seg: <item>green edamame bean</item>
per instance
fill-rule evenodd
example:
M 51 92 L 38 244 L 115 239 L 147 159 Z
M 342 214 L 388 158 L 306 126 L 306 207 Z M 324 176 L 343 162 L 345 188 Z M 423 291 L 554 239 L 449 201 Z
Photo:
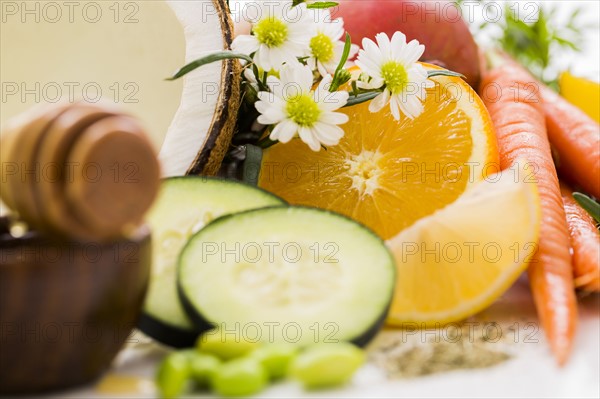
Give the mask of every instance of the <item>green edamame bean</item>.
M 259 361 L 250 357 L 246 357 L 230 361 L 221 365 L 215 374 L 212 382 L 212 386 L 216 393 L 223 396 L 243 396 L 252 395 L 257 393 L 264 389 L 268 382 L 268 377 L 267 373 Z
M 298 380 L 308 389 L 312 389 L 330 387 L 340 385 L 347 382 L 360 367 L 364 362 L 365 356 L 363 351 L 352 344 L 346 343 L 337 343 L 333 344 L 322 344 L 309 347 L 295 358 L 290 367 L 290 375 Z
M 190 377 L 190 367 L 189 358 L 187 354 L 183 352 L 173 352 L 165 357 L 158 370 L 156 377 L 156 382 L 162 397 L 167 398 L 177 398 L 184 392 L 187 383 Z
M 215 332 L 209 332 L 199 337 L 196 343 L 196 347 L 201 353 L 205 353 L 213 355 L 223 360 L 229 360 L 237 358 L 249 353 L 258 347 L 259 343 L 250 342 L 238 337 L 228 336 L 217 331 Z
M 190 374 L 199 387 L 206 387 L 210 386 L 212 380 L 218 369 L 222 363 L 220 359 L 211 355 L 198 352 L 194 350 L 190 355 L 189 364 L 190 370 Z
M 286 375 L 289 365 L 298 352 L 298 347 L 296 346 L 285 344 L 266 344 L 261 346 L 251 353 L 250 356 L 258 360 L 266 370 L 271 379 L 279 379 Z

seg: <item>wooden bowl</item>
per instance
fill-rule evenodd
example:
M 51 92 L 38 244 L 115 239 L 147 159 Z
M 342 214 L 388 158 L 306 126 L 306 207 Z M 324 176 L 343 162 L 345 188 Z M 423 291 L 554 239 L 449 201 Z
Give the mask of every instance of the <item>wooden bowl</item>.
M 0 394 L 33 393 L 66 388 L 92 381 L 107 369 L 137 323 L 148 283 L 151 257 L 151 242 L 148 228 L 142 227 L 130 238 L 103 244 L 61 241 L 31 231 L 18 239 L 8 234 L 8 220 L 0 217 Z

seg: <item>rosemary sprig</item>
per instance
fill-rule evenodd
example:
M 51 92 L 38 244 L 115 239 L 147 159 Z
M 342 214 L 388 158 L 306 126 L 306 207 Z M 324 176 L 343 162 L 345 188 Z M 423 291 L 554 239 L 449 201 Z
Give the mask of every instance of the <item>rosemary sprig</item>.
M 248 55 L 237 53 L 227 50 L 219 52 L 213 53 L 206 56 L 193 61 L 184 66 L 180 69 L 171 77 L 166 79 L 170 81 L 175 80 L 200 67 L 204 65 L 210 64 L 210 63 L 227 59 L 241 59 L 250 62 L 254 61 Z
M 334 7 L 338 5 L 338 2 L 330 1 L 317 1 L 308 3 L 307 0 L 293 0 L 292 5 L 294 7 L 299 5 L 305 3 L 307 3 L 307 9 L 326 9 Z
M 566 51 L 572 51 L 576 53 L 581 51 L 580 43 L 584 42 L 586 33 L 593 25 L 585 25 L 580 22 L 581 8 L 576 8 L 568 17 L 565 23 L 559 23 L 556 17 L 557 8 L 536 3 L 528 3 L 537 7 L 533 16 L 531 12 L 517 12 L 518 2 L 508 2 L 504 6 L 500 20 L 494 23 L 485 22 L 474 28 L 476 34 L 480 32 L 489 32 L 494 43 L 503 50 L 524 65 L 540 80 L 552 87 L 557 88 L 558 73 L 550 67 L 557 58 Z M 492 0 L 478 0 L 484 5 Z M 464 1 L 456 0 L 459 5 Z
M 321 2 L 316 2 L 307 4 L 307 8 L 310 9 L 326 9 L 334 7 L 338 5 L 338 3 L 337 2 L 327 1 L 323 1 Z

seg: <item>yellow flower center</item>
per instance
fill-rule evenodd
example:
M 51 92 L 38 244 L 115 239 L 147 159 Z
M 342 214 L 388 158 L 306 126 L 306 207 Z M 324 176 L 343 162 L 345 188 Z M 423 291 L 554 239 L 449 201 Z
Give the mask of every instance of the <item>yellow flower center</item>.
M 286 107 L 286 111 L 290 119 L 300 126 L 307 127 L 311 126 L 318 121 L 321 111 L 318 105 L 311 96 L 305 94 L 301 94 L 288 99 Z
M 315 58 L 321 62 L 328 62 L 332 60 L 334 56 L 334 44 L 330 37 L 322 33 L 319 33 L 311 39 L 310 44 L 311 53 Z
M 403 92 L 408 84 L 408 73 L 405 67 L 401 63 L 394 61 L 389 61 L 381 66 L 381 75 L 385 82 L 386 86 L 393 94 L 397 94 Z
M 269 47 L 279 47 L 287 40 L 288 34 L 288 29 L 285 23 L 279 19 L 274 17 L 270 17 L 261 20 L 251 29 L 259 42 L 268 46 Z

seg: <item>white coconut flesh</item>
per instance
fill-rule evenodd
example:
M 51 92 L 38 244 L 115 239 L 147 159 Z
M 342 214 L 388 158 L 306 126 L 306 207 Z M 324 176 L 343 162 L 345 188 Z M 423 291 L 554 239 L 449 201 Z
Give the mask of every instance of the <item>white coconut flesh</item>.
M 176 176 L 186 174 L 212 174 L 216 173 L 231 139 L 239 97 L 239 81 L 238 62 L 234 59 L 206 65 L 186 75 L 181 104 L 169 129 L 159 155 L 164 168 L 163 172 L 165 176 Z M 193 2 L 185 1 L 168 1 L 185 28 L 186 42 L 186 64 L 208 54 L 229 48 L 233 37 L 233 26 L 225 0 L 198 0 Z
M 225 152 L 221 149 L 215 156 L 215 147 L 227 147 L 233 129 L 231 112 L 222 112 L 227 104 L 236 106 L 237 89 L 232 91 L 232 68 L 236 67 L 233 61 L 224 61 L 205 66 L 176 81 L 165 80 L 184 64 L 210 52 L 226 49 L 231 41 L 231 23 L 227 14 L 225 0 L 180 0 L 182 1 L 80 2 L 73 8 L 60 2 L 36 2 L 37 6 L 15 1 L 15 9 L 4 10 L 0 28 L 0 76 L 2 83 L 2 102 L 1 123 L 39 103 L 81 100 L 91 102 L 102 101 L 116 105 L 140 119 L 160 152 L 163 174 L 169 176 L 190 173 L 215 173 Z M 39 9 L 38 15 L 26 13 L 25 6 Z M 218 139 L 223 130 L 226 137 Z M 227 121 L 228 128 L 220 130 Z

